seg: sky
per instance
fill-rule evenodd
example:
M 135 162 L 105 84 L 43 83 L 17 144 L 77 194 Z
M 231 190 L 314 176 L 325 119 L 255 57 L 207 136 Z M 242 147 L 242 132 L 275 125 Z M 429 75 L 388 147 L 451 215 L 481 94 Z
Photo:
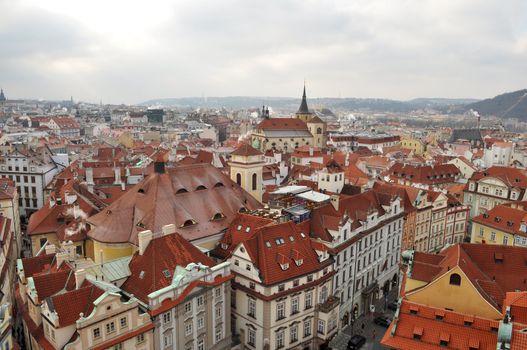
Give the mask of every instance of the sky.
M 417 97 L 485 98 L 527 87 L 527 0 L 323 0 L 276 0 L 254 1 L 218 0 L 152 1 L 118 0 L 0 0 L 0 86 L 10 98 L 73 99 L 94 102 L 133 104 L 155 98 L 202 96 L 271 96 L 300 97 L 304 79 L 309 97 L 375 97 L 407 100 Z

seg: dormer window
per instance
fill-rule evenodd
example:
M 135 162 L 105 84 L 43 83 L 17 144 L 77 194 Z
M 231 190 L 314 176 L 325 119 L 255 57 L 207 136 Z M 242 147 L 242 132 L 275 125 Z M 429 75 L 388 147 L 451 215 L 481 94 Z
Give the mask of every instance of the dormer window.
M 251 227 L 247 226 L 249 227 L 246 227 L 245 232 L 248 233 L 251 231 Z
M 220 187 L 224 187 L 223 183 L 219 182 L 214 185 L 215 188 Z
M 188 227 L 196 224 L 197 223 L 196 221 L 192 219 L 189 219 L 185 221 L 181 227 Z
M 196 187 L 196 191 L 204 190 L 208 188 L 204 187 L 206 186 L 200 185 Z
M 213 216 L 212 220 L 215 221 L 220 220 L 226 217 L 225 216 L 223 213 L 217 213 Z
M 179 189 L 176 193 L 177 194 L 187 193 L 188 191 L 184 188 Z
M 267 248 L 271 248 L 271 244 L 270 241 L 266 241 L 265 244 Z
M 289 264 L 287 263 L 283 263 L 285 264 L 280 264 L 281 269 L 285 271 L 286 270 L 289 268 Z
M 240 231 L 242 227 L 242 225 L 238 225 L 237 227 L 237 231 Z
M 222 249 L 227 250 L 228 248 L 228 244 L 224 243 L 221 244 Z
M 295 260 L 295 262 L 297 266 L 301 266 L 303 263 L 303 259 L 297 259 L 299 260 Z

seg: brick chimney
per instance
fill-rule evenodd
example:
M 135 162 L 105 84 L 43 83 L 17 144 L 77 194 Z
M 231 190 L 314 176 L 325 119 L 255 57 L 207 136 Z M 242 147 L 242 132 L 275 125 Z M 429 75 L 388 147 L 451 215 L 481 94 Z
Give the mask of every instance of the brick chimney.
M 76 289 L 82 288 L 81 287 L 82 285 L 85 280 L 86 276 L 86 272 L 84 269 L 80 269 L 76 271 L 75 270 L 74 277 L 75 275 L 75 279 Z
M 139 255 L 143 255 L 153 237 L 153 234 L 151 230 L 146 230 L 139 233 L 138 235 Z

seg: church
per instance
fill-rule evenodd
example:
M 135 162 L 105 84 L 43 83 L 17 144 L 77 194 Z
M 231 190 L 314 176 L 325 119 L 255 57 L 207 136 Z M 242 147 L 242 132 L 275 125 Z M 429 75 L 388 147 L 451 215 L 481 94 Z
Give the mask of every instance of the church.
M 327 124 L 314 113 L 309 110 L 307 103 L 306 90 L 304 85 L 302 100 L 298 110 L 293 118 L 270 118 L 268 111 L 263 110 L 264 119 L 260 122 L 251 135 L 252 146 L 257 149 L 263 152 L 270 149 L 290 153 L 295 149 L 302 146 L 313 146 L 322 149 L 326 147 L 326 132 Z

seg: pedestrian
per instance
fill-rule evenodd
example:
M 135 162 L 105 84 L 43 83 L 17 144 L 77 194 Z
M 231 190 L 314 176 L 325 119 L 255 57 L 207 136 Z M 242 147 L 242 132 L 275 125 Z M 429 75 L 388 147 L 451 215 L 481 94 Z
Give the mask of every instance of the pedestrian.
M 365 325 L 363 322 L 361 325 L 361 332 L 360 330 L 361 335 L 364 334 Z
M 372 340 L 375 340 L 376 338 L 376 332 L 375 328 L 372 332 Z

